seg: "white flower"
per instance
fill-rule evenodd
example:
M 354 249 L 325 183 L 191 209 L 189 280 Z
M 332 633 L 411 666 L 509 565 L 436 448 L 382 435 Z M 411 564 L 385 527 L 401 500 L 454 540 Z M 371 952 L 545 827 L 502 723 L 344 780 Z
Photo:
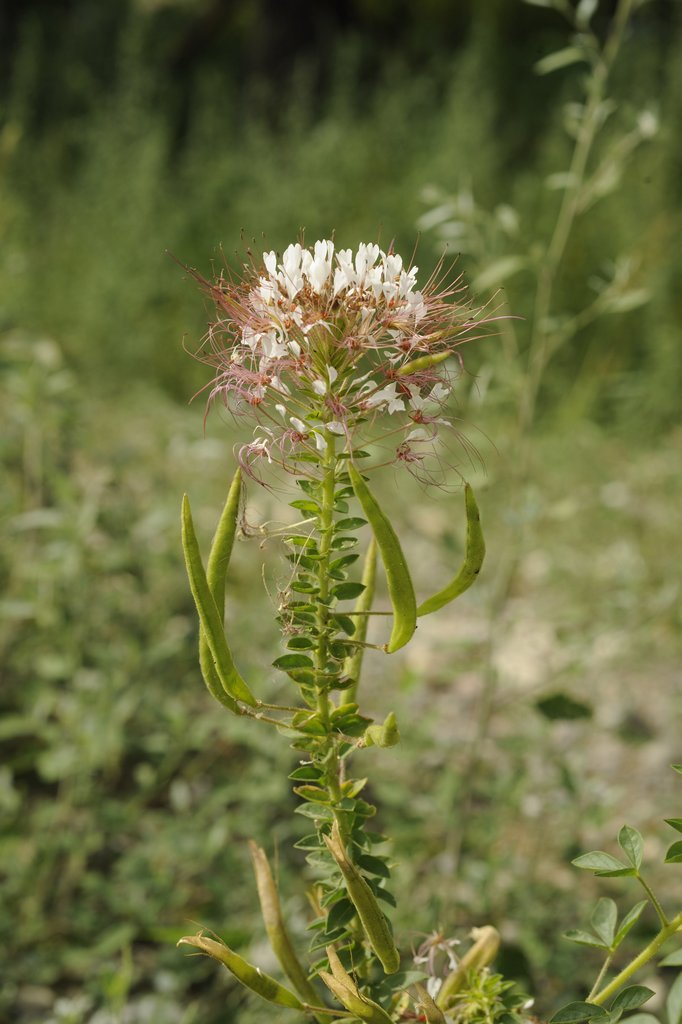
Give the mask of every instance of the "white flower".
M 366 399 L 366 405 L 370 408 L 374 408 L 386 404 L 388 413 L 399 412 L 404 412 L 404 407 L 403 400 L 396 395 L 397 383 L 391 383 Z

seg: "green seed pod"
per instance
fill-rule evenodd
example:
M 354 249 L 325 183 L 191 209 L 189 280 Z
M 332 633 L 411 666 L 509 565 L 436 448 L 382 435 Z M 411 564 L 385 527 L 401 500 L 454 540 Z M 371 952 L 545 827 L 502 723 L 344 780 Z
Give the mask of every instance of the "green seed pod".
M 441 352 L 425 355 L 417 358 L 402 366 L 398 370 L 398 375 L 403 376 L 409 375 L 429 368 L 439 364 L 444 361 L 453 354 L 448 351 Z
M 206 937 L 201 932 L 194 936 L 187 936 L 180 939 L 178 945 L 186 944 L 194 947 L 221 963 L 236 977 L 239 982 L 269 1002 L 275 1004 L 299 1010 L 305 1010 L 304 1005 L 295 994 L 282 986 L 277 981 L 246 961 L 221 941 L 216 941 Z
M 390 1024 L 391 1018 L 380 1006 L 360 993 L 354 980 L 344 969 L 333 947 L 327 947 L 327 954 L 333 974 L 320 970 L 319 976 L 344 1007 L 361 1020 L 373 1024 Z
M 231 483 L 226 500 L 213 540 L 207 563 L 206 573 L 207 581 L 220 615 L 224 615 L 225 591 L 226 577 L 236 535 L 242 486 L 241 468 L 237 468 Z
M 376 575 L 376 540 L 372 536 L 367 550 L 363 568 L 362 583 L 365 589 L 358 598 L 354 611 L 358 614 L 351 619 L 355 625 L 353 640 L 363 644 L 366 640 L 370 612 L 374 599 Z M 353 680 L 347 692 L 347 699 L 353 702 L 356 698 L 364 652 L 363 646 L 358 646 L 352 655 L 347 658 L 344 664 L 343 674 Z
M 411 639 L 416 627 L 416 601 L 413 587 L 409 572 L 399 540 L 391 524 L 372 495 L 363 479 L 350 461 L 348 471 L 353 489 L 373 531 L 386 573 L 389 595 L 393 610 L 393 625 L 390 639 L 385 648 L 388 653 L 392 653 L 404 646 Z
M 284 971 L 305 1003 L 314 1004 L 318 1001 L 316 992 L 308 978 L 307 974 L 297 957 L 283 919 L 277 890 L 265 852 L 254 842 L 250 840 L 249 845 L 255 873 L 259 900 L 267 934 L 271 945 Z
M 450 584 L 421 604 L 416 611 L 419 617 L 435 612 L 458 597 L 474 583 L 480 571 L 485 555 L 485 544 L 480 522 L 479 512 L 472 488 L 467 482 L 465 486 L 465 504 L 467 520 L 467 535 L 465 556 L 459 571 Z
M 202 627 L 217 676 L 227 694 L 236 701 L 241 701 L 253 707 L 257 706 L 257 701 L 236 668 L 226 639 L 220 613 L 210 589 L 204 569 L 192 518 L 189 500 L 185 494 L 182 505 L 182 538 L 186 567 L 192 591 Z
M 366 746 L 375 745 L 382 748 L 386 748 L 396 745 L 400 740 L 400 734 L 394 712 L 390 711 L 382 725 L 374 724 L 368 727 L 364 735 L 364 742 Z
M 419 998 L 418 1005 L 423 1011 L 427 1024 L 446 1024 L 446 1019 L 444 1014 L 435 1002 L 424 986 L 416 982 L 415 987 Z
M 341 838 L 338 822 L 334 821 L 331 836 L 324 835 L 323 839 L 340 869 L 345 881 L 348 895 L 356 910 L 368 941 L 387 974 L 394 974 L 400 967 L 400 956 L 393 939 L 387 919 L 381 910 L 371 889 L 357 868 L 348 858 Z
M 445 979 L 436 999 L 437 1006 L 447 1011 L 453 998 L 461 989 L 469 972 L 473 970 L 478 971 L 490 964 L 496 956 L 500 943 L 500 936 L 497 930 L 491 926 L 485 926 L 472 929 L 471 935 L 474 940 L 474 944 L 461 959 L 456 969 Z

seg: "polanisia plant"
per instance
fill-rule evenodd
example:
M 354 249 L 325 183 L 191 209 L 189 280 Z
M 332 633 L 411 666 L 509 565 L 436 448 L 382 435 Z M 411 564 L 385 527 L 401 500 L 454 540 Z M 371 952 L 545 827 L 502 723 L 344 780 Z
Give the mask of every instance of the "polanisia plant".
M 362 747 L 390 747 L 399 741 L 398 723 L 390 710 L 380 723 L 362 714 L 358 701 L 364 650 L 375 646 L 391 655 L 411 641 L 419 617 L 437 612 L 471 586 L 482 566 L 485 549 L 476 501 L 470 485 L 463 484 L 467 535 L 464 562 L 440 591 L 418 602 L 397 532 L 372 490 L 372 472 L 383 464 L 399 464 L 426 481 L 443 473 L 439 434 L 456 430 L 445 409 L 456 378 L 447 362 L 460 372 L 462 346 L 485 332 L 489 317 L 466 301 L 459 281 L 449 281 L 441 268 L 422 290 L 417 287 L 417 266 L 405 266 L 399 254 L 362 243 L 355 253 L 324 239 L 310 248 L 298 243 L 248 262 L 239 278 L 225 272 L 211 283 L 192 272 L 211 297 L 217 313 L 198 356 L 214 368 L 209 400 L 222 403 L 238 419 L 255 421 L 250 439 L 238 446 L 235 471 L 206 563 L 202 559 L 187 495 L 182 502 L 182 535 L 187 569 L 200 620 L 199 661 L 207 689 L 228 711 L 273 728 L 288 738 L 301 759 L 290 778 L 311 831 L 299 841 L 316 879 L 309 896 L 314 912 L 308 961 L 304 963 L 289 934 L 265 851 L 252 844 L 253 864 L 266 933 L 291 987 L 280 984 L 217 939 L 201 933 L 180 940 L 223 963 L 240 983 L 272 1004 L 296 1009 L 318 1020 L 343 1019 L 377 1024 L 404 1019 L 446 1020 L 449 1007 L 458 1003 L 468 971 L 482 971 L 495 955 L 499 937 L 491 926 L 477 930 L 465 958 L 427 956 L 416 971 L 404 971 L 388 917 L 393 900 L 384 836 L 370 828 L 375 809 L 362 795 L 367 780 L 352 775 L 352 753 Z M 292 480 L 294 522 L 283 534 L 292 579 L 277 612 L 286 651 L 272 663 L 290 679 L 291 697 L 284 705 L 262 701 L 237 668 L 224 622 L 226 578 L 247 479 L 263 482 L 279 469 Z M 367 643 L 367 626 L 373 609 L 378 563 L 385 574 L 391 610 L 383 645 Z M 370 539 L 360 562 L 358 530 L 369 526 Z M 515 1002 L 507 994 L 500 1007 L 513 1012 Z
M 394 712 L 376 723 L 361 712 L 359 700 L 364 651 L 371 646 L 391 655 L 410 642 L 420 617 L 438 612 L 474 584 L 483 563 L 485 548 L 476 500 L 469 484 L 463 481 L 466 542 L 463 563 L 440 591 L 418 602 L 400 540 L 375 494 L 372 473 L 385 464 L 400 464 L 426 482 L 442 474 L 441 436 L 454 430 L 446 405 L 461 367 L 461 347 L 486 331 L 491 318 L 467 302 L 459 283 L 438 272 L 420 291 L 416 268 L 371 243 L 339 251 L 326 239 L 308 248 L 298 243 L 248 262 L 238 278 L 226 272 L 210 283 L 192 271 L 214 302 L 217 314 L 198 355 L 215 369 L 209 394 L 238 419 L 255 421 L 251 438 L 238 446 L 234 474 L 206 562 L 202 558 L 187 495 L 182 502 L 182 534 L 186 566 L 199 617 L 199 663 L 208 691 L 226 710 L 287 736 L 300 761 L 289 777 L 311 830 L 295 844 L 305 852 L 314 880 L 310 891 L 312 940 L 305 959 L 293 945 L 265 850 L 251 843 L 254 874 L 266 932 L 288 984 L 273 979 L 215 937 L 200 933 L 179 940 L 223 964 L 239 983 L 274 1006 L 296 1010 L 310 1020 L 380 1023 L 417 1020 L 433 1024 L 520 1024 L 529 1005 L 512 984 L 490 971 L 500 940 L 491 924 L 473 930 L 469 949 L 456 956 L 453 941 L 435 934 L 417 952 L 410 970 L 401 957 L 388 919 L 393 899 L 385 837 L 370 827 L 376 809 L 365 798 L 366 779 L 352 775 L 352 754 L 361 747 L 389 748 L 400 740 Z M 294 523 L 280 531 L 290 564 L 290 581 L 277 612 L 285 650 L 272 664 L 289 678 L 291 697 L 281 705 L 262 700 L 237 669 L 225 624 L 225 594 L 230 558 L 240 518 L 246 478 L 263 483 L 279 469 L 292 480 Z M 568 1004 L 553 1017 L 554 1024 L 613 1023 L 648 1000 L 651 990 L 628 981 L 682 930 L 682 912 L 669 916 L 640 873 L 644 841 L 627 825 L 618 836 L 626 863 L 598 850 L 576 859 L 576 866 L 604 875 L 636 877 L 648 896 L 618 922 L 615 902 L 600 899 L 592 919 L 592 932 L 567 932 L 572 941 L 602 950 L 606 958 L 586 1001 Z M 659 917 L 659 931 L 643 950 L 608 980 L 618 949 L 648 904 Z M 369 643 L 367 625 L 374 610 L 375 580 L 379 564 L 385 574 L 391 610 L 383 644 Z M 669 998 L 669 1024 L 682 1024 L 682 983 L 678 978 Z M 666 862 L 682 863 L 681 842 L 669 848 Z M 370 537 L 360 563 L 358 531 L 365 526 Z M 662 962 L 676 966 L 682 962 L 679 950 Z M 636 1024 L 657 1024 L 654 1018 L 640 1014 Z M 667 821 L 682 832 L 681 818 Z

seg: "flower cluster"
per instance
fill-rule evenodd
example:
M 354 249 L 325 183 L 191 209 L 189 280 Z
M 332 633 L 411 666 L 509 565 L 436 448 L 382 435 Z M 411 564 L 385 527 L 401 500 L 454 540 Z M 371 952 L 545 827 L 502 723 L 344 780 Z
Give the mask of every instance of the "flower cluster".
M 365 441 L 363 428 L 383 412 L 391 417 L 384 436 L 393 438 L 394 458 L 409 465 L 422 463 L 422 447 L 434 441 L 438 425 L 449 423 L 442 411 L 452 389 L 452 378 L 443 365 L 446 358 L 472 337 L 482 324 L 480 312 L 450 299 L 460 290 L 457 282 L 440 290 L 436 276 L 421 291 L 417 287 L 417 266 L 405 266 L 401 257 L 374 244 L 359 244 L 357 251 L 336 248 L 332 240 L 320 240 L 310 248 L 295 242 L 280 257 L 273 251 L 264 253 L 260 263 L 247 265 L 239 281 L 223 275 L 212 285 L 196 275 L 214 300 L 218 313 L 199 356 L 217 371 L 210 387 L 210 400 L 220 399 L 235 414 L 253 413 L 259 425 L 254 440 L 241 449 L 240 462 L 250 473 L 262 457 L 294 469 L 297 460 L 326 449 L 330 435 L 344 436 L 354 449 Z

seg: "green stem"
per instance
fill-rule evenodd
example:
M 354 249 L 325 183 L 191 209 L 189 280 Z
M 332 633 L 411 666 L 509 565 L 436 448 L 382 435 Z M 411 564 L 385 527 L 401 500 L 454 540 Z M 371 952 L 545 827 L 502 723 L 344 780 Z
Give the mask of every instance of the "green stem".
M 647 883 L 642 876 L 638 872 L 637 878 L 647 894 L 658 916 L 662 926 L 664 928 L 670 923 L 660 903 Z
M 317 672 L 321 674 L 325 672 L 328 655 L 328 629 L 329 611 L 328 602 L 330 590 L 329 567 L 331 543 L 333 535 L 334 497 L 336 466 L 335 437 L 325 430 L 326 447 L 322 468 L 323 472 L 321 494 L 319 558 L 316 572 L 319 594 L 317 605 L 317 619 L 318 639 L 315 655 L 315 667 Z M 318 712 L 325 727 L 329 728 L 330 703 L 327 688 L 323 685 L 318 688 Z
M 665 943 L 670 938 L 678 931 L 682 929 L 682 910 L 664 927 L 660 931 L 652 941 L 607 985 L 589 1001 L 597 1005 L 602 1005 L 624 985 L 642 967 L 654 956 Z
M 633 0 L 620 0 L 614 17 L 611 31 L 589 80 L 588 94 L 583 116 L 568 172 L 571 183 L 564 193 L 552 236 L 538 278 L 529 355 L 529 379 L 521 403 L 519 425 L 520 433 L 524 434 L 533 421 L 541 381 L 551 354 L 551 333 L 546 323 L 551 310 L 555 281 L 578 213 L 587 165 L 597 132 L 602 125 L 600 108 L 604 99 L 608 77 L 621 45 L 626 26 L 630 16 Z
M 613 958 L 613 952 L 609 952 L 606 958 L 590 992 L 587 998 L 587 1002 L 593 1002 L 594 997 L 599 990 L 599 988 L 609 968 Z

